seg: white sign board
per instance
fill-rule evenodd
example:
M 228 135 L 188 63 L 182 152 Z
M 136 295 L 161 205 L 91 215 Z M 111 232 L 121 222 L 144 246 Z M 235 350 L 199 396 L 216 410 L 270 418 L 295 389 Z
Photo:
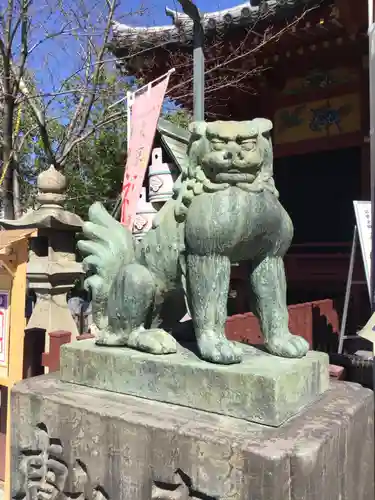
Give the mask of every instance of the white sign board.
M 363 260 L 366 278 L 369 294 L 371 293 L 371 260 L 372 238 L 371 208 L 371 201 L 353 201 L 357 227 L 361 249 Z
M 374 312 L 363 329 L 359 332 L 358 331 L 359 336 L 371 342 L 373 346 L 373 355 L 375 352 L 375 314 Z

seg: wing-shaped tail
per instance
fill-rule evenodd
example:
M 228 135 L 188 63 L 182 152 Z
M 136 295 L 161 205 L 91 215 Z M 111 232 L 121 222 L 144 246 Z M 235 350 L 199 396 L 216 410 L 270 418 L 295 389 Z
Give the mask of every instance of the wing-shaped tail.
M 93 274 L 85 280 L 85 286 L 92 289 L 94 301 L 107 299 L 109 289 L 116 275 L 121 267 L 135 260 L 134 244 L 131 232 L 121 224 L 111 217 L 104 207 L 100 203 L 96 202 L 89 208 L 89 221 L 84 224 L 83 228 L 83 232 L 86 239 L 78 241 L 78 248 L 85 256 L 83 263 L 86 270 L 91 270 Z

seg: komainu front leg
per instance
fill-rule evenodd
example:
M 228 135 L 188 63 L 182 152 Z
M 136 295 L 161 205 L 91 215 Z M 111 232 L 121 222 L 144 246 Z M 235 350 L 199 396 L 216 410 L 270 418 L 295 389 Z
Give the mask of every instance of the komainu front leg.
M 290 333 L 288 325 L 288 312 L 286 300 L 286 282 L 283 259 L 278 256 L 267 256 L 261 262 L 254 266 L 251 275 L 251 280 L 252 304 L 254 312 L 259 320 L 266 347 L 270 353 L 283 357 L 296 358 L 302 357 L 309 351 L 309 345 L 307 341 L 301 337 Z
M 241 351 L 240 347 L 226 338 L 224 329 L 227 316 L 227 303 L 230 274 L 230 262 L 227 257 L 211 255 L 207 256 L 187 255 L 187 286 L 190 312 L 192 316 L 198 348 L 201 356 L 204 360 L 220 364 L 232 364 L 241 362 Z

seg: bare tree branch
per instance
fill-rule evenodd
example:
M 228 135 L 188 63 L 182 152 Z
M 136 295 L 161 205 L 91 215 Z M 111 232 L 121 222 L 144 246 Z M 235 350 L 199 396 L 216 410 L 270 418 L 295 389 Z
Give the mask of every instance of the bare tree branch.
M 254 27 L 250 30 L 240 43 L 238 47 L 228 51 L 228 55 L 219 57 L 215 54 L 213 58 L 206 60 L 206 67 L 205 74 L 206 80 L 210 83 L 206 86 L 205 93 L 209 94 L 230 86 L 238 88 L 238 83 L 244 79 L 244 76 L 254 75 L 266 70 L 258 67 L 248 70 L 241 68 L 237 68 L 238 75 L 233 75 L 224 82 L 220 84 L 216 84 L 216 77 L 214 85 L 210 81 L 210 77 L 222 73 L 224 69 L 227 74 L 234 71 L 235 63 L 245 60 L 249 61 L 251 57 L 254 57 L 259 53 L 267 46 L 276 42 L 304 18 L 311 9 L 305 11 L 299 16 L 280 30 L 273 32 L 271 25 L 261 37 L 258 33 L 259 40 L 256 46 L 247 49 L 247 42 L 250 35 L 254 37 Z M 174 99 L 180 101 L 193 95 L 192 90 L 179 95 L 176 91 L 191 85 L 193 80 L 193 76 L 182 79 L 179 83 L 169 88 L 167 94 Z M 180 63 L 179 68 L 180 72 L 183 67 L 192 69 L 192 57 L 189 55 L 184 57 L 185 63 Z M 173 55 L 171 56 L 173 67 L 179 66 L 173 63 Z M 214 53 L 218 47 L 214 47 Z
M 32 98 L 29 90 L 27 85 L 22 77 L 19 77 L 19 89 L 26 99 L 33 113 L 35 118 L 38 125 L 39 131 L 45 150 L 47 157 L 51 164 L 56 164 L 54 153 L 52 149 L 48 132 L 46 123 L 46 119 L 45 114 L 34 98 Z M 14 73 L 16 71 L 13 67 Z
M 64 160 L 72 149 L 71 144 L 74 140 L 72 142 L 73 130 L 78 138 L 82 134 L 86 127 L 88 122 L 97 91 L 101 73 L 103 66 L 103 60 L 109 37 L 111 27 L 115 11 L 117 4 L 117 0 L 106 0 L 109 12 L 102 45 L 99 51 L 96 65 L 92 77 L 93 87 L 89 93 L 89 98 L 87 102 L 85 102 L 86 96 L 83 94 L 77 107 L 76 112 L 68 128 L 67 137 L 67 142 L 61 155 L 60 162 Z M 75 130 L 75 126 L 80 120 L 80 123 L 77 130 Z M 91 38 L 88 43 L 92 43 Z
M 82 142 L 86 140 L 98 130 L 108 124 L 113 123 L 127 116 L 124 112 L 117 112 L 107 118 L 102 120 L 92 127 L 87 130 L 81 135 L 68 144 L 68 145 L 64 150 L 64 158 L 63 156 L 59 164 L 63 165 L 72 149 Z
M 0 16 L 0 113 L 2 120 L 0 135 L 3 143 L 2 154 L 3 173 L 7 172 L 0 189 L 0 217 L 12 218 L 14 213 L 19 214 L 19 163 L 30 148 L 42 148 L 45 160 L 62 170 L 73 151 L 103 128 L 125 118 L 125 109 L 117 112 L 112 112 L 107 107 L 126 91 L 126 84 L 119 85 L 118 78 L 112 78 L 110 59 L 106 54 L 113 20 L 118 6 L 118 0 L 77 0 L 73 3 L 63 0 L 5 0 L 7 4 Z M 20 135 L 15 133 L 15 123 L 19 123 L 20 111 L 23 115 Z M 44 71 L 37 72 L 38 53 Z M 64 114 L 63 118 L 56 117 L 56 109 Z M 39 74 L 43 75 L 42 81 L 36 80 Z M 62 72 L 55 70 L 62 65 Z M 37 138 L 37 146 L 32 145 Z M 1 205 L 6 209 L 1 212 Z

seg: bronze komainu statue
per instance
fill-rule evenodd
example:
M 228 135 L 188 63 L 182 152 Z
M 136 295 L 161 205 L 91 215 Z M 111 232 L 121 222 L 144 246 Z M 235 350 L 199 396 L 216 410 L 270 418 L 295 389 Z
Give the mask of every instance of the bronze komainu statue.
M 292 241 L 293 227 L 291 220 L 279 201 L 273 178 L 273 155 L 270 134 L 273 124 L 268 120 L 259 118 L 250 121 L 232 122 L 193 123 L 191 127 L 192 136 L 188 152 L 188 165 L 175 186 L 175 195 L 158 214 L 153 227 L 139 244 L 135 242 L 130 231 L 112 218 L 100 204 L 94 204 L 89 210 L 89 221 L 84 226 L 85 239 L 77 245 L 86 256 L 83 262 L 95 272 L 86 281 L 93 294 L 93 316 L 97 331 L 96 344 L 124 346 L 157 354 L 176 352 L 176 339 L 170 334 L 171 324 L 181 318 L 181 309 L 172 305 L 181 290 L 186 298 L 192 318 L 199 353 L 204 360 L 222 364 L 241 362 L 241 346 L 226 339 L 224 331 L 227 314 L 227 300 L 232 262 L 250 261 L 249 287 L 251 291 L 251 308 L 259 319 L 267 350 L 271 353 L 285 357 L 303 357 L 310 347 L 304 339 L 289 332 L 286 298 L 286 283 L 283 258 Z

